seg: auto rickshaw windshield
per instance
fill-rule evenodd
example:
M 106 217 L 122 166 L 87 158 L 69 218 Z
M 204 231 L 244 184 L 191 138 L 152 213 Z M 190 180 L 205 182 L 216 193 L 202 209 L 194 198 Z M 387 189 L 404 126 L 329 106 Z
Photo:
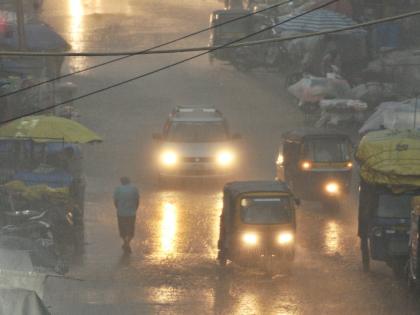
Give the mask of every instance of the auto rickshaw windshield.
M 315 162 L 345 162 L 351 160 L 350 153 L 350 147 L 349 142 L 344 139 L 335 139 L 322 138 L 318 139 L 311 139 L 305 141 L 304 151 L 304 155 L 305 159 Z
M 216 32 L 222 34 L 236 33 L 243 34 L 245 35 L 248 31 L 249 27 L 249 22 L 245 19 L 241 19 L 224 25 L 223 26 L 216 29 Z M 242 15 L 234 16 L 236 15 L 218 15 L 217 18 L 217 22 L 214 24 L 222 24 L 232 20 L 238 18 Z
M 380 195 L 378 201 L 377 216 L 383 218 L 409 218 L 411 210 L 411 203 L 412 195 L 403 195 L 384 194 Z
M 283 197 L 269 198 L 262 198 L 248 197 L 241 199 L 241 208 L 240 212 L 242 221 L 247 224 L 277 224 L 290 222 L 291 218 L 291 210 L 290 199 L 287 195 Z

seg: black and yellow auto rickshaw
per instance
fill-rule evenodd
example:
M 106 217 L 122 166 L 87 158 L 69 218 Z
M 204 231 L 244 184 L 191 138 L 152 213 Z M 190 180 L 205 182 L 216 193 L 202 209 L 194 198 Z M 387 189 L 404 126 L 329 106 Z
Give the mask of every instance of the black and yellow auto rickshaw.
M 352 144 L 350 138 L 346 135 L 330 130 L 310 128 L 289 131 L 283 135 L 276 163 L 277 173 L 277 179 L 285 181 L 297 195 L 303 199 L 322 201 L 326 207 L 338 208 L 338 199 L 348 194 L 351 182 L 353 162 L 352 161 Z
M 220 224 L 220 236 L 218 244 L 219 253 L 218 258 L 220 265 L 224 266 L 228 260 L 246 264 L 264 259 L 265 262 L 279 262 L 281 267 L 289 267 L 295 256 L 295 233 L 296 229 L 295 208 L 296 200 L 286 184 L 278 181 L 246 181 L 229 183 L 224 187 L 223 206 Z

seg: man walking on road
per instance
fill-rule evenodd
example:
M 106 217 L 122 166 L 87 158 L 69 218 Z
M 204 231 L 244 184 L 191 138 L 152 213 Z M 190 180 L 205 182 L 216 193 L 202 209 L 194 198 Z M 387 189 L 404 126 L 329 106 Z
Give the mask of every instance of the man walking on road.
M 130 179 L 127 177 L 121 177 L 120 182 L 122 184 L 115 189 L 113 197 L 115 206 L 117 210 L 117 214 L 119 231 L 120 235 L 123 240 L 123 244 L 122 247 L 125 253 L 131 253 L 130 243 L 134 236 L 135 228 L 136 216 L 137 210 L 139 206 L 139 194 L 138 190 L 135 186 L 130 183 Z

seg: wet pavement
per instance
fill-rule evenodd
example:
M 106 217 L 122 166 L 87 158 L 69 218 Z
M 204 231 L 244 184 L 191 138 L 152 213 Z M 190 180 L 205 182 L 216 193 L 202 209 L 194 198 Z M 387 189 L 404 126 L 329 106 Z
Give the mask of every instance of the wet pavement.
M 257 268 L 248 269 L 230 264 L 225 271 L 216 264 L 216 259 L 222 183 L 202 180 L 161 188 L 157 185 L 152 134 L 160 131 L 170 110 L 177 105 L 213 105 L 221 109 L 230 122 L 231 130 L 243 134 L 240 179 L 272 179 L 275 175 L 275 161 L 280 135 L 286 130 L 303 124 L 303 118 L 283 89 L 281 75 L 263 72 L 242 73 L 220 63 L 211 66 L 206 57 L 191 62 L 76 103 L 82 122 L 103 136 L 104 143 L 85 148 L 85 164 L 88 181 L 88 188 L 83 250 L 74 259 L 69 276 L 74 280 L 54 278 L 47 281 L 46 301 L 54 314 L 341 314 L 419 314 L 420 308 L 419 297 L 410 294 L 403 283 L 395 280 L 389 269 L 380 263 L 374 263 L 371 274 L 362 273 L 356 234 L 356 207 L 353 199 L 343 200 L 341 210 L 337 212 L 323 210 L 319 204 L 306 202 L 298 209 L 297 256 L 291 275 L 268 274 Z M 123 0 L 119 1 L 105 0 L 46 0 L 41 16 L 67 38 L 75 50 L 108 50 L 145 48 L 207 26 L 209 13 L 223 4 L 209 0 Z M 133 254 L 129 257 L 122 255 L 112 200 L 112 192 L 121 175 L 129 175 L 141 190 L 141 208 L 137 220 L 137 233 L 133 246 Z M 136 75 L 175 61 L 189 55 L 135 57 L 70 78 L 78 85 L 80 94 Z M 65 71 L 75 70 L 103 61 L 108 58 L 72 58 L 66 62 Z M 178 44 L 177 47 L 207 44 L 207 33 Z

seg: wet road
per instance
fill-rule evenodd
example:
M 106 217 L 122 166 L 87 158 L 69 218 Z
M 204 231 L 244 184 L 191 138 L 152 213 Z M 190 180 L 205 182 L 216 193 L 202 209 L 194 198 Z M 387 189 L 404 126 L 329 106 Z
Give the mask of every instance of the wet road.
M 327 212 L 314 203 L 304 203 L 298 211 L 297 256 L 293 274 L 289 276 L 278 275 L 270 276 L 259 270 L 230 266 L 223 272 L 215 262 L 221 201 L 221 183 L 200 181 L 173 188 L 159 189 L 154 170 L 152 132 L 159 132 L 170 110 L 177 105 L 209 104 L 220 108 L 229 120 L 232 130 L 242 134 L 243 157 L 240 179 L 270 179 L 274 177 L 274 163 L 280 134 L 286 130 L 302 124 L 302 118 L 283 89 L 281 77 L 261 71 L 245 74 L 221 64 L 210 65 L 205 57 L 194 61 L 150 77 L 81 101 L 76 104 L 81 121 L 99 133 L 105 140 L 103 144 L 86 147 L 85 164 L 88 180 L 84 251 L 74 261 L 70 275 L 83 281 L 49 279 L 47 285 L 47 302 L 54 314 L 141 314 L 148 313 L 171 314 L 416 314 L 420 312 L 419 298 L 409 294 L 404 285 L 395 280 L 389 270 L 381 264 L 373 264 L 373 273 L 366 275 L 361 270 L 356 233 L 356 215 L 354 201 L 345 201 L 339 213 Z M 66 37 L 75 50 L 105 50 L 145 48 L 208 25 L 208 14 L 222 3 L 209 0 L 123 0 L 119 1 L 105 0 L 46 0 L 42 16 Z M 132 257 L 122 256 L 111 195 L 120 175 L 129 175 L 141 189 L 142 199 Z M 80 94 L 130 77 L 180 59 L 187 55 L 135 57 L 71 78 L 79 87 Z M 65 71 L 73 71 L 106 59 L 73 58 L 66 63 Z M 176 45 L 183 46 L 206 44 L 208 33 Z

